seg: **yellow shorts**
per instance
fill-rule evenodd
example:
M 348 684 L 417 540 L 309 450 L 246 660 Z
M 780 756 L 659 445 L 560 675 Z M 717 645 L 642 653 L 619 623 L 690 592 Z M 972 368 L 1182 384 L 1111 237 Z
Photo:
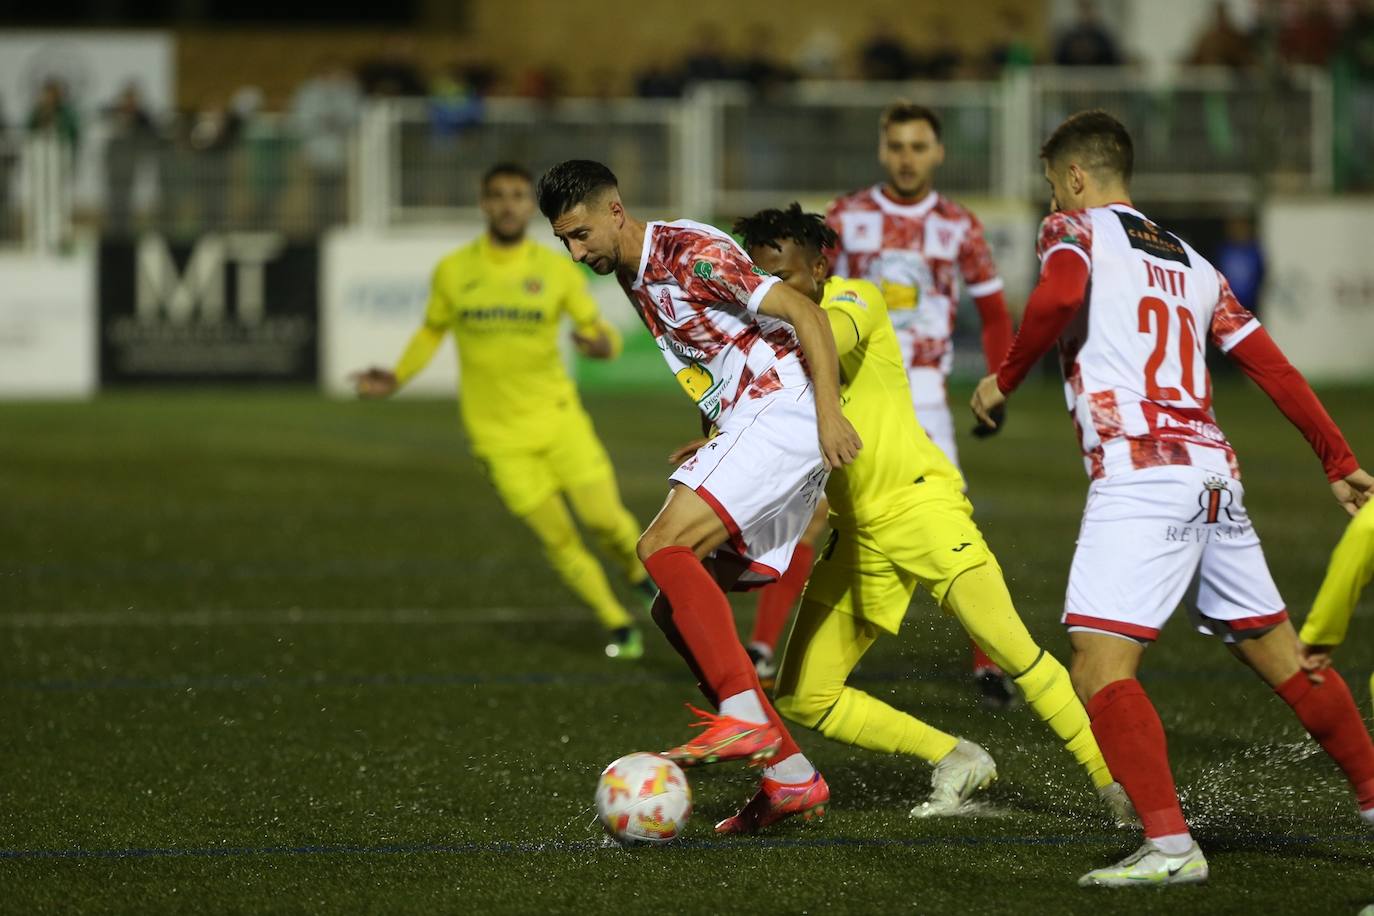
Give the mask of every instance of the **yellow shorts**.
M 474 455 L 505 505 L 516 516 L 527 515 L 558 493 L 604 480 L 614 474 L 608 454 L 596 434 L 589 417 L 580 406 L 550 416 L 550 422 L 560 427 L 556 434 L 549 437 L 549 445 L 536 450 L 510 450 L 486 451 L 474 446 Z
M 914 485 L 908 494 L 899 498 L 891 511 L 867 524 L 855 526 L 832 516 L 832 534 L 814 568 L 803 598 L 854 616 L 896 635 L 918 585 L 927 589 L 941 606 L 949 587 L 962 572 L 996 561 L 972 517 L 972 506 L 960 490 L 950 483 L 933 480 Z

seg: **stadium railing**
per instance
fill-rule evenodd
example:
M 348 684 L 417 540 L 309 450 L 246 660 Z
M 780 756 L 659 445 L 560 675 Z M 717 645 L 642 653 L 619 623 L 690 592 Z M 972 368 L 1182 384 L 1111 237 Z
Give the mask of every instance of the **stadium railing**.
M 1300 69 L 1271 80 L 1208 68 L 1179 70 L 1163 78 L 1123 69 L 1098 71 L 1038 68 L 995 82 L 909 83 L 803 83 L 758 95 L 737 84 L 702 85 L 680 100 L 392 99 L 371 102 L 347 138 L 337 167 L 323 168 L 311 145 L 284 116 L 258 115 L 219 135 L 204 117 L 171 118 L 154 134 L 136 139 L 96 129 L 86 133 L 79 157 L 63 151 L 57 139 L 14 132 L 0 136 L 0 243 L 47 250 L 70 242 L 73 223 L 118 236 L 152 228 L 172 237 L 226 230 L 270 230 L 306 237 L 345 221 L 378 227 L 477 217 L 477 179 L 493 161 L 514 159 L 537 173 L 562 158 L 604 159 L 620 176 L 630 203 L 648 213 L 712 218 L 798 198 L 811 205 L 880 177 L 876 158 L 878 113 L 898 97 L 927 104 L 941 113 L 948 154 L 940 184 L 954 194 L 1019 200 L 1044 199 L 1038 152 L 1043 137 L 1067 114 L 1087 107 L 1104 107 L 1129 123 L 1137 139 L 1136 191 L 1143 200 L 1183 200 L 1215 205 L 1254 201 L 1266 190 L 1330 192 L 1334 136 L 1331 82 L 1324 72 Z

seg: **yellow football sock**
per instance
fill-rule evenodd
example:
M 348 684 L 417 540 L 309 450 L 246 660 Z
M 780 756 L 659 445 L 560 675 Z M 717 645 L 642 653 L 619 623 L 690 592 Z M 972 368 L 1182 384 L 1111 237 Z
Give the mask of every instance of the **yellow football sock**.
M 954 749 L 958 739 L 857 689 L 844 687 L 838 700 L 822 718 L 815 728 L 822 734 L 834 740 L 876 751 L 914 755 L 934 764 Z
M 945 598 L 945 605 L 958 619 L 967 632 L 1003 670 L 1012 675 L 1030 707 L 1057 735 L 1099 788 L 1114 781 L 1092 733 L 1086 711 L 1074 691 L 1067 671 L 1058 661 L 1038 647 L 1016 612 L 1000 569 L 994 562 L 963 572 L 951 586 Z
M 954 749 L 957 739 L 859 690 L 845 686 L 845 681 L 878 634 L 868 622 L 804 599 L 786 643 L 776 685 L 776 707 L 783 716 L 832 739 L 872 750 L 913 755 L 934 763 Z
M 601 624 L 609 629 L 633 625 L 634 620 L 616 598 L 599 563 L 581 542 L 571 516 L 560 498 L 556 495 L 522 518 L 540 540 L 550 564 L 564 582 L 596 615 Z
M 647 579 L 648 575 L 637 555 L 636 546 L 641 529 L 640 525 L 622 503 L 615 478 L 609 475 L 602 480 L 571 489 L 567 495 L 577 517 L 592 535 L 606 555 L 620 567 L 629 583 L 635 586 Z
M 1030 669 L 1016 676 L 1015 682 L 1036 714 L 1046 722 L 1088 773 L 1095 787 L 1101 788 L 1111 783 L 1113 779 L 1093 734 L 1087 713 L 1073 689 L 1068 672 L 1055 658 L 1042 650 L 1040 658 Z

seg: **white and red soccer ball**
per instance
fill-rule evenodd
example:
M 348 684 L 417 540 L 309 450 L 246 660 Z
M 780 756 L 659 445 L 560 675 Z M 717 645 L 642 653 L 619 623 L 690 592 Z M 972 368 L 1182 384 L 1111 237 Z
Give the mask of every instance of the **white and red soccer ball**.
M 596 791 L 596 804 L 599 817 L 607 832 L 623 843 L 641 843 L 662 844 L 672 841 L 684 830 L 692 809 L 691 792 L 684 773 L 676 763 L 656 754 L 638 752 L 621 757 L 609 765 L 601 774 Z

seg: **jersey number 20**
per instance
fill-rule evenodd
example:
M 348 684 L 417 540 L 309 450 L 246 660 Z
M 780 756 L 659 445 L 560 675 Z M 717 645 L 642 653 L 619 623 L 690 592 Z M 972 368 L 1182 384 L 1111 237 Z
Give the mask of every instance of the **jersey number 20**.
M 1178 387 L 1158 385 L 1157 374 L 1167 355 L 1169 338 L 1170 310 L 1168 304 L 1156 297 L 1145 297 L 1139 301 L 1139 331 L 1144 334 L 1155 333 L 1155 347 L 1145 366 L 1145 384 L 1146 396 L 1149 400 L 1161 403 L 1175 403 L 1183 398 Z M 1200 394 L 1195 388 L 1196 377 L 1195 366 L 1199 355 L 1198 340 L 1192 313 L 1185 306 L 1178 306 L 1176 310 L 1179 320 L 1178 352 L 1180 368 L 1180 382 L 1183 390 L 1205 411 L 1210 405 L 1210 380 L 1203 364 L 1203 390 Z

